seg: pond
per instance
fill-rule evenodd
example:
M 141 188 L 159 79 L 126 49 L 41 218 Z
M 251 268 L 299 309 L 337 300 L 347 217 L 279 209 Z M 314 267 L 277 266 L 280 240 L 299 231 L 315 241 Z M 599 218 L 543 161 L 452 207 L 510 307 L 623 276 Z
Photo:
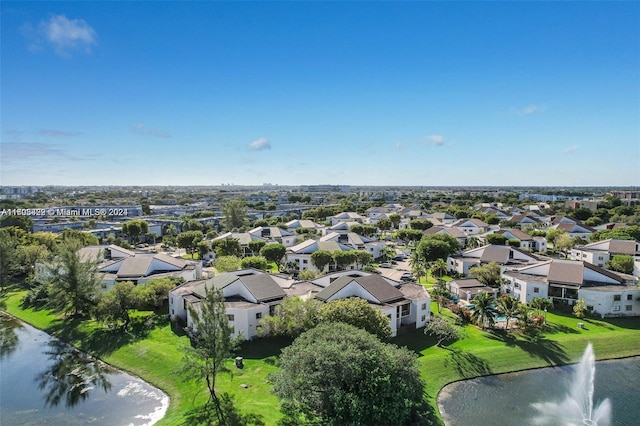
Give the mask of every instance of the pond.
M 98 360 L 92 358 L 55 338 L 0 312 L 0 425 L 87 425 L 152 425 L 164 416 L 169 404 L 169 398 L 165 393 L 138 378 L 122 372 Z
M 555 421 L 544 416 L 554 411 L 571 411 L 571 407 L 566 404 L 570 396 L 583 381 L 579 379 L 579 364 L 569 366 L 546 368 L 479 378 L 457 382 L 444 387 L 438 398 L 438 404 L 443 418 L 447 426 L 482 424 L 483 425 L 525 425 L 538 424 L 563 426 L 584 423 L 562 420 L 560 414 Z M 595 363 L 595 374 L 593 382 L 592 412 L 596 411 L 598 406 L 609 405 L 603 401 L 608 398 L 610 405 L 610 421 L 600 421 L 599 425 L 634 426 L 640 423 L 640 357 L 619 360 L 601 361 Z

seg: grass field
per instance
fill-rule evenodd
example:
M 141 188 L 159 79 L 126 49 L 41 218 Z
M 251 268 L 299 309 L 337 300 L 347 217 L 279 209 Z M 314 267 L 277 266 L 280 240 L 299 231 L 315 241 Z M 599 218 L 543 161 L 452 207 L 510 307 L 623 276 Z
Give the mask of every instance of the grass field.
M 598 359 L 615 358 L 640 355 L 640 318 L 623 318 L 606 320 L 583 319 L 584 329 L 577 328 L 578 320 L 572 316 L 547 313 L 548 330 L 535 340 L 498 331 L 485 332 L 472 325 L 465 326 L 465 338 L 444 348 L 435 346 L 435 340 L 418 330 L 395 338 L 390 342 L 416 351 L 430 406 L 434 407 L 438 392 L 444 385 L 457 380 L 491 374 L 577 362 L 588 342 L 592 342 Z M 20 309 L 20 301 L 24 292 L 10 292 L 5 300 L 7 312 L 96 356 L 113 365 L 139 376 L 168 393 L 172 399 L 169 411 L 160 424 L 165 425 L 183 424 L 183 414 L 206 401 L 206 394 L 201 384 L 183 381 L 176 371 L 181 365 L 182 348 L 189 344 L 189 340 L 180 329 L 173 329 L 164 316 L 138 312 L 128 333 L 107 330 L 92 321 L 62 320 L 50 312 Z M 237 406 L 243 413 L 254 413 L 262 416 L 267 425 L 274 425 L 281 416 L 277 398 L 271 392 L 268 375 L 276 370 L 279 351 L 291 342 L 281 339 L 264 339 L 244 344 L 238 355 L 244 357 L 244 369 L 238 369 L 229 360 L 229 369 L 234 373 L 219 375 L 219 390 L 233 395 Z M 432 303 L 432 311 L 437 312 L 436 306 Z M 451 315 L 446 309 L 441 315 Z

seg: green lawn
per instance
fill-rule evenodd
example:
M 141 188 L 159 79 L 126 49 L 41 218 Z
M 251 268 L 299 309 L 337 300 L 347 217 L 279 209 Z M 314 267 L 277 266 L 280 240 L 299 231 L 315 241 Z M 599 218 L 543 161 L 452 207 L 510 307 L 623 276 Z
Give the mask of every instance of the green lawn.
M 434 408 L 438 391 L 446 384 L 464 378 L 574 362 L 579 359 L 588 342 L 592 342 L 598 359 L 640 355 L 640 318 L 601 320 L 578 320 L 572 316 L 549 313 L 547 319 L 549 325 L 548 332 L 536 341 L 495 332 L 486 332 L 470 325 L 465 327 L 465 338 L 445 348 L 436 348 L 434 339 L 417 330 L 392 339 L 393 343 L 410 348 L 417 354 L 429 401 Z M 174 330 L 163 316 L 155 316 L 149 313 L 138 313 L 130 332 L 125 334 L 106 330 L 93 322 L 62 321 L 47 311 L 22 310 L 18 304 L 24 292 L 11 292 L 6 299 L 6 311 L 37 327 L 62 338 L 113 365 L 138 375 L 168 393 L 171 398 L 170 409 L 160 425 L 182 425 L 184 413 L 206 400 L 205 387 L 195 383 L 182 381 L 176 371 L 181 365 L 181 348 L 189 344 L 188 338 L 179 330 Z M 277 370 L 277 358 L 281 348 L 289 344 L 288 340 L 266 339 L 244 344 L 239 354 L 244 357 L 244 369 L 238 369 L 229 360 L 229 368 L 234 374 L 219 376 L 219 390 L 234 395 L 236 404 L 242 412 L 262 415 L 267 425 L 275 425 L 280 416 L 278 399 L 270 392 L 271 387 L 267 379 L 268 374 Z M 584 322 L 584 330 L 577 327 L 577 322 Z M 442 315 L 452 315 L 448 310 L 442 309 Z M 437 307 L 432 302 L 432 311 L 437 313 Z

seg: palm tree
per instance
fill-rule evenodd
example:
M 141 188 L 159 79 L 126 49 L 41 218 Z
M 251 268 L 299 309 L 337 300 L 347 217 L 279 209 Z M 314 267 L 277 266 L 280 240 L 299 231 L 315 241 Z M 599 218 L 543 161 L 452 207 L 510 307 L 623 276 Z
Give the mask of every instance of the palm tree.
M 431 275 L 436 278 L 440 279 L 445 275 L 447 274 L 447 265 L 444 259 L 437 259 L 432 265 L 430 271 L 431 269 Z
M 512 296 L 505 294 L 498 299 L 496 304 L 498 312 L 506 317 L 506 330 L 509 331 L 509 320 L 516 315 L 519 311 L 520 303 L 518 299 Z
M 472 315 L 472 319 L 476 324 L 480 325 L 482 329 L 493 326 L 495 322 L 496 311 L 494 305 L 495 299 L 492 293 L 482 292 L 473 297 L 472 301 L 475 305 L 474 311 Z
M 438 313 L 442 312 L 441 311 L 441 307 L 446 299 L 450 296 L 450 291 L 446 287 L 445 281 L 438 280 L 436 285 L 430 289 L 429 293 L 437 302 Z
M 553 308 L 553 304 L 552 300 L 545 298 L 540 297 L 536 297 L 531 300 L 530 304 L 535 310 L 536 308 L 536 314 L 539 315 L 541 310 L 544 310 L 545 314 L 544 316 L 545 318 L 545 323 L 546 321 L 546 314 L 547 310 L 549 310 Z
M 467 248 L 471 249 L 475 248 L 480 247 L 481 244 L 479 239 L 476 237 L 469 237 L 466 244 L 467 246 Z
M 409 258 L 409 264 L 411 268 L 412 273 L 416 276 L 416 281 L 419 282 L 422 276 L 427 275 L 427 270 L 425 265 L 416 250 L 413 250 Z

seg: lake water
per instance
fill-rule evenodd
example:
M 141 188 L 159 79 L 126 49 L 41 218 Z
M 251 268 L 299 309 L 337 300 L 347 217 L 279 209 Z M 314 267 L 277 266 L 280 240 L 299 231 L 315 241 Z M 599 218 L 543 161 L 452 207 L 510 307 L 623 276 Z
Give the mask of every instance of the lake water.
M 530 404 L 544 402 L 560 402 L 570 390 L 574 366 L 564 366 L 491 376 L 458 382 L 446 386 L 441 392 L 438 399 L 440 411 L 447 426 L 492 425 L 530 425 L 540 413 Z M 635 426 L 640 424 L 640 357 L 619 360 L 601 361 L 596 363 L 594 405 L 608 397 L 612 405 L 612 426 Z
M 121 372 L 99 361 L 89 357 L 41 331 L 10 317 L 0 314 L 0 425 L 103 425 L 107 426 L 130 425 L 152 425 L 164 416 L 170 400 L 166 394 L 138 378 Z

